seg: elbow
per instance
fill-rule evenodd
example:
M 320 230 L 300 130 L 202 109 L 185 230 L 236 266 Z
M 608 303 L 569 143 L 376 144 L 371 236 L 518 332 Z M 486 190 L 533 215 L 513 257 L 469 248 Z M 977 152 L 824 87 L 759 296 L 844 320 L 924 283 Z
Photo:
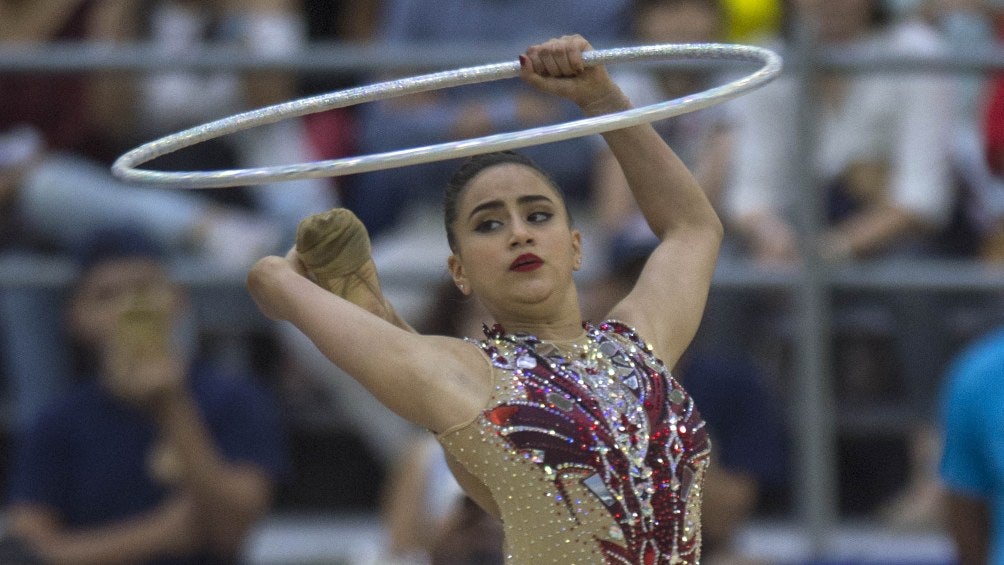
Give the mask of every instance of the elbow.
M 724 224 L 716 214 L 711 214 L 704 221 L 696 222 L 680 227 L 677 232 L 695 243 L 702 243 L 717 250 L 724 239 L 725 231 Z
M 257 261 L 250 270 L 246 278 L 246 286 L 251 292 L 261 291 L 269 287 L 271 282 L 275 280 L 278 274 L 285 264 L 285 260 L 276 256 L 267 256 Z
M 271 256 L 259 260 L 251 269 L 247 275 L 245 285 L 249 293 L 263 314 L 274 320 L 286 319 L 286 314 L 282 312 L 281 303 L 283 285 L 282 280 L 284 273 L 289 272 L 289 266 L 283 258 Z
M 661 241 L 685 239 L 695 241 L 700 240 L 719 246 L 724 238 L 725 230 L 723 222 L 709 205 L 707 212 L 692 216 L 686 219 L 665 224 L 661 226 L 649 224 L 653 231 Z
M 717 257 L 724 239 L 725 232 L 723 223 L 716 217 L 712 225 L 708 225 L 706 239 L 710 249 L 713 249 L 713 253 L 717 259 Z

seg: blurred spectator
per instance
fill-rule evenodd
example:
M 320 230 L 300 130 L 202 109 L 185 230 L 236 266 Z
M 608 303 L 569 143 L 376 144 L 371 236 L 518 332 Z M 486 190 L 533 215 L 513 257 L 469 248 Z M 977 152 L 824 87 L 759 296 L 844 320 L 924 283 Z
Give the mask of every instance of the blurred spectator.
M 72 154 L 46 152 L 42 138 L 32 129 L 24 127 L 0 135 L 0 257 L 6 272 L 39 275 L 36 263 L 40 257 L 61 256 L 95 231 L 124 222 L 142 224 L 145 234 L 178 256 L 193 254 L 206 259 L 206 267 L 224 273 L 238 273 L 256 258 L 275 250 L 279 234 L 271 224 L 242 212 L 219 207 L 189 191 L 139 188 L 123 183 L 112 177 L 107 167 Z M 0 287 L 0 357 L 7 380 L 7 391 L 14 405 L 14 424 L 20 426 L 61 384 L 67 369 L 60 356 L 49 353 L 60 348 L 56 330 L 60 316 L 57 306 L 61 289 L 47 281 L 23 279 Z
M 940 468 L 942 481 L 947 490 L 945 504 L 946 523 L 955 543 L 961 565 L 989 563 L 997 565 L 1004 563 L 1004 540 L 1001 536 L 1004 520 L 1004 491 L 1001 487 L 1004 476 L 1004 455 L 1000 448 L 1001 432 L 1004 428 L 1004 396 L 999 382 L 1004 360 L 1004 330 L 998 330 L 972 343 L 958 355 L 949 368 L 943 389 L 941 432 L 945 439 Z M 960 155 L 969 188 L 976 193 L 987 229 L 980 255 L 986 260 L 1000 262 L 1004 257 L 1004 112 L 1004 78 L 997 72 L 984 85 L 986 95 L 973 118 L 978 121 L 973 125 Z M 977 6 L 970 2 L 961 2 L 971 33 L 976 26 L 995 28 L 996 49 L 1004 45 L 1004 3 L 988 2 Z
M 310 29 L 309 36 L 312 41 L 340 41 L 366 43 L 374 39 L 381 6 L 380 0 L 302 0 L 302 7 Z
M 782 494 L 787 485 L 789 462 L 785 416 L 780 396 L 770 385 L 760 367 L 748 353 L 732 350 L 698 348 L 686 354 L 674 370 L 674 375 L 693 397 L 706 421 L 713 442 L 714 458 L 706 476 L 705 497 L 702 504 L 702 563 L 742 563 L 741 550 L 735 546 L 740 531 L 749 523 L 763 503 Z
M 416 449 L 401 459 L 401 463 L 407 462 L 407 457 L 420 458 L 422 443 L 429 442 L 425 450 L 426 472 L 418 477 L 412 476 L 410 480 L 422 480 L 424 484 L 416 493 L 425 495 L 427 524 L 438 524 L 432 537 L 425 539 L 425 548 L 430 558 L 430 565 L 500 565 L 504 562 L 503 531 L 501 521 L 488 514 L 461 490 L 450 472 L 445 453 L 430 434 L 417 443 Z M 426 314 L 420 333 L 463 337 L 478 339 L 486 325 L 491 326 L 494 322 L 480 303 L 466 297 L 448 280 L 441 284 L 432 310 Z M 409 507 L 408 498 L 400 496 L 402 484 L 396 484 L 389 479 L 386 515 L 392 527 L 391 533 L 406 533 L 407 529 L 394 530 L 392 526 L 403 525 L 400 521 Z M 415 512 L 422 515 L 422 507 L 411 506 Z M 403 478 L 400 471 L 395 478 Z
M 1004 117 L 1004 89 L 995 73 L 973 73 L 959 76 L 962 87 L 962 111 L 952 149 L 953 166 L 964 191 L 960 219 L 964 221 L 967 229 L 966 235 L 978 241 L 975 245 L 980 256 L 990 261 L 1000 261 L 1004 254 L 1004 180 L 999 162 L 995 166 L 992 148 L 995 142 L 1001 145 Z M 1004 45 L 1004 3 L 997 0 L 919 0 L 910 2 L 911 8 L 938 27 L 944 34 L 953 52 L 961 56 L 981 55 Z
M 403 450 L 393 463 L 384 488 L 382 518 L 388 537 L 388 545 L 380 562 L 397 565 L 501 565 L 504 560 L 502 524 L 467 497 L 453 476 L 442 448 L 432 435 L 423 430 L 412 433 L 408 448 Z M 475 338 L 482 334 L 484 325 L 492 326 L 493 322 L 481 304 L 464 296 L 451 281 L 444 281 L 439 287 L 432 308 L 418 328 L 420 333 Z
M 302 0 L 303 12 L 306 21 L 308 41 L 313 44 L 323 45 L 338 42 L 365 44 L 373 41 L 381 4 L 380 0 Z M 359 107 L 353 106 L 311 114 L 303 118 L 311 146 L 321 159 L 331 159 L 358 154 L 356 115 Z M 363 81 L 364 72 L 359 70 L 316 73 L 304 73 L 300 76 L 299 88 L 304 95 L 313 95 L 332 92 L 356 86 Z M 336 186 L 341 189 L 343 183 L 337 181 Z
M 444 529 L 445 523 L 465 495 L 448 468 L 443 452 L 433 436 L 425 432 L 416 432 L 410 445 L 392 467 L 385 483 L 382 507 L 382 520 L 387 536 L 387 545 L 380 559 L 382 563 L 405 564 L 421 564 L 429 562 L 437 537 Z
M 137 189 L 114 180 L 106 166 L 122 147 L 134 124 L 135 82 L 106 72 L 45 74 L 47 73 L 0 73 L 0 90 L 5 96 L 0 108 L 0 255 L 7 272 L 36 273 L 33 264 L 40 254 L 65 253 L 95 229 L 125 221 L 136 222 L 164 244 L 180 252 L 190 249 L 208 255 L 219 268 L 245 267 L 251 259 L 271 250 L 277 241 L 276 229 L 241 212 L 215 206 L 200 195 L 178 191 Z M 59 347 L 56 333 L 58 289 L 31 280 L 4 287 L 0 293 L 0 356 L 14 410 L 14 425 L 21 425 L 68 373 L 61 356 L 48 354 Z M 74 41 L 114 41 L 137 38 L 139 3 L 122 0 L 96 1 L 45 0 L 37 2 L 0 2 L 0 40 L 20 47 Z
M 50 151 L 39 132 L 27 124 L 0 133 L 0 196 L 2 200 L 0 224 L 5 236 L 0 252 L 60 254 L 72 249 L 81 239 L 94 230 L 124 222 L 135 222 L 171 253 L 179 256 L 190 255 L 207 259 L 209 267 L 226 272 L 239 272 L 261 255 L 278 249 L 279 238 L 276 225 L 246 212 L 219 205 L 192 191 L 135 187 L 113 178 L 107 166 L 71 153 Z
M 300 3 L 294 0 L 256 0 L 252 2 L 225 0 L 198 2 L 186 0 L 154 0 L 145 14 L 146 39 L 165 53 L 181 55 L 209 46 L 226 46 L 267 59 L 290 55 L 305 46 L 307 39 L 307 22 Z M 139 112 L 143 126 L 138 132 L 142 139 L 149 139 L 246 110 L 288 101 L 297 97 L 299 84 L 296 74 L 279 71 L 260 71 L 242 74 L 222 71 L 204 72 L 181 70 L 158 71 L 140 80 Z M 188 170 L 261 167 L 317 160 L 320 156 L 310 145 L 303 118 L 292 118 L 246 130 L 163 157 L 156 161 L 161 167 Z M 295 225 L 303 217 L 329 209 L 337 204 L 332 181 L 328 179 L 304 179 L 269 183 L 240 190 L 253 211 L 286 230 L 281 245 L 282 249 L 292 245 Z M 234 197 L 232 189 L 220 196 Z
M 37 415 L 30 426 L 18 435 L 9 486 L 9 530 L 49 563 L 233 563 L 239 560 L 248 531 L 268 511 L 276 483 L 286 471 L 286 460 L 276 407 L 248 375 L 227 375 L 195 361 L 183 335 L 184 291 L 170 280 L 158 246 L 137 229 L 123 228 L 99 232 L 81 248 L 79 276 L 67 312 L 68 330 L 80 353 L 81 379 Z
M 920 16 L 940 30 L 953 53 L 965 55 L 979 52 L 993 43 L 995 33 L 993 17 L 994 0 L 911 0 L 907 2 L 900 0 L 900 5 L 901 17 Z M 981 103 L 982 93 L 987 75 L 973 74 L 958 77 L 963 86 L 963 107 L 965 120 L 975 116 Z
M 302 216 L 330 208 L 337 200 L 327 181 L 298 181 L 249 189 L 255 200 L 248 205 L 207 192 L 133 187 L 110 176 L 108 161 L 129 144 L 253 106 L 278 102 L 294 95 L 295 78 L 282 73 L 253 73 L 243 80 L 235 74 L 164 71 L 139 79 L 108 78 L 108 74 L 56 76 L 11 73 L 0 75 L 0 87 L 8 101 L 0 115 L 0 197 L 0 225 L 3 259 L 23 268 L 40 253 L 59 255 L 96 230 L 126 222 L 137 224 L 173 254 L 204 259 L 206 267 L 226 274 L 241 273 L 252 261 L 292 244 L 292 230 Z M 164 0 L 150 3 L 121 2 L 41 2 L 31 5 L 4 1 L 6 39 L 24 44 L 63 41 L 148 39 L 170 53 L 181 53 L 214 41 L 228 41 L 267 57 L 300 48 L 306 36 L 295 2 L 282 0 L 194 2 Z M 52 289 L 26 284 L 4 288 L 0 300 L 2 357 L 18 425 L 58 386 L 57 377 L 67 373 L 57 358 L 44 353 L 55 346 Z M 214 157 L 185 161 L 194 157 L 226 153 L 212 143 L 161 158 L 149 166 L 209 169 L 229 165 L 256 166 L 312 160 L 300 121 L 290 120 L 226 137 L 236 143 L 234 163 L 224 163 Z
M 824 260 L 834 262 L 880 258 L 884 260 L 927 258 L 970 251 L 947 236 L 959 199 L 950 158 L 959 116 L 959 81 L 951 75 L 915 72 L 909 73 L 821 73 L 809 87 L 813 103 L 812 140 L 799 139 L 796 121 L 797 81 L 785 77 L 733 103 L 737 122 L 733 176 L 725 195 L 727 220 L 743 238 L 754 260 L 765 264 L 794 263 L 808 250 L 798 249 L 793 206 L 809 190 L 823 192 L 826 225 L 822 234 L 803 234 Z M 882 405 L 899 394 L 917 427 L 912 440 L 917 452 L 922 454 L 940 369 L 948 356 L 945 299 L 918 291 L 885 292 L 854 288 L 834 291 L 834 357 L 840 396 L 862 406 Z M 865 59 L 891 56 L 934 57 L 947 54 L 947 44 L 932 27 L 917 18 L 894 19 L 880 0 L 797 0 L 791 3 L 798 28 L 812 39 L 811 48 Z M 929 513 L 931 473 L 924 472 L 931 462 L 918 461 L 906 490 L 885 509 L 885 517 L 900 526 L 928 526 L 938 518 Z M 810 143 L 811 170 L 791 170 L 799 143 Z
M 122 138 L 134 124 L 129 110 L 132 100 L 130 84 L 110 73 L 98 72 L 86 73 L 0 72 L 0 90 L 4 97 L 4 104 L 0 105 L 0 133 L 22 124 L 28 124 L 37 129 L 52 150 L 73 152 L 96 160 L 107 160 L 115 154 L 123 142 Z M 136 38 L 136 3 L 125 0 L 40 0 L 33 2 L 6 1 L 0 2 L 0 42 L 14 46 L 80 41 L 111 42 Z
M 998 565 L 1004 563 L 1004 445 L 1001 440 L 1004 423 L 1004 389 L 1001 385 L 1001 376 L 1004 371 L 1004 330 L 997 331 L 969 345 L 952 364 L 948 372 L 942 400 L 944 447 L 939 471 L 947 489 L 947 525 L 956 545 L 959 563 L 963 565 L 989 564 Z
M 206 251 L 218 266 L 244 268 L 253 259 L 292 243 L 292 232 L 280 246 L 279 226 L 293 226 L 302 217 L 334 206 L 334 194 L 326 180 L 293 181 L 281 186 L 255 187 L 251 212 L 208 198 L 209 193 L 130 188 L 113 180 L 104 168 L 129 144 L 249 108 L 287 100 L 295 94 L 295 77 L 273 72 L 252 73 L 244 80 L 233 74 L 164 71 L 136 80 L 100 73 L 86 75 L 0 74 L 0 88 L 8 101 L 0 112 L 0 132 L 4 137 L 0 165 L 3 169 L 3 227 L 19 227 L 16 237 L 5 239 L 4 246 L 60 251 L 79 240 L 80 231 L 129 218 L 175 249 Z M 3 39 L 21 44 L 97 40 L 147 39 L 170 53 L 183 53 L 212 41 L 229 42 L 265 57 L 287 54 L 306 42 L 302 17 L 292 0 L 258 0 L 254 3 L 222 1 L 210 3 L 164 0 L 142 5 L 114 0 L 109 2 L 38 2 L 30 7 L 12 1 L 0 4 L 5 23 Z M 155 164 L 202 169 L 224 165 L 265 166 L 313 159 L 300 120 L 286 120 L 226 138 L 235 142 L 234 163 L 221 163 L 219 157 L 205 158 L 206 153 L 226 154 L 211 142 L 155 160 Z
M 992 83 L 985 113 L 986 155 L 988 165 L 992 173 L 999 177 L 1004 177 L 1004 76 L 998 75 Z M 1003 40 L 1000 45 L 1004 45 Z
M 982 250 L 982 255 L 985 259 L 996 262 L 1004 262 L 1004 72 L 993 75 L 987 86 L 986 96 L 980 117 L 981 125 L 975 146 L 983 145 L 974 149 L 971 154 L 984 158 L 974 158 L 975 163 L 971 170 L 975 171 L 975 178 L 971 184 L 976 188 L 982 205 L 984 223 L 987 227 Z M 996 49 L 1004 49 L 1004 3 L 997 2 L 994 6 L 993 14 L 996 27 Z
M 574 33 L 585 35 L 598 48 L 627 38 L 631 5 L 629 0 L 564 0 L 556 1 L 518 0 L 502 3 L 490 0 L 398 0 L 384 3 L 376 34 L 377 45 L 389 49 L 407 49 L 411 44 L 451 46 L 459 50 L 494 45 L 514 45 L 513 61 L 518 53 L 518 45 Z M 567 121 L 581 116 L 575 108 L 540 97 L 516 79 L 447 89 L 360 106 L 359 153 L 366 154 L 408 148 Z M 404 219 L 402 215 L 413 203 L 438 202 L 440 192 L 457 163 L 449 161 L 356 175 L 351 179 L 346 196 L 347 205 L 366 225 L 375 241 Z M 525 153 L 547 166 L 552 175 L 573 199 L 588 197 L 588 167 L 584 166 L 590 153 L 590 140 L 582 138 L 528 148 Z
M 503 523 L 483 510 L 466 495 L 453 477 L 442 449 L 431 434 L 422 432 L 414 437 L 411 445 L 393 468 L 387 480 L 383 512 L 383 518 L 388 536 L 388 546 L 378 562 L 382 565 L 501 565 L 504 561 Z
M 824 75 L 813 86 L 817 110 L 812 171 L 785 172 L 795 152 L 796 82 L 784 77 L 737 101 L 736 167 L 725 195 L 727 220 L 745 239 L 753 256 L 761 262 L 793 261 L 799 256 L 790 208 L 802 190 L 827 190 L 829 227 L 822 235 L 819 253 L 834 260 L 892 254 L 914 256 L 932 251 L 935 234 L 949 222 L 954 199 L 949 153 L 953 127 L 957 119 L 955 85 L 951 78 L 932 74 L 898 74 L 864 73 L 851 75 Z M 880 0 L 848 0 L 841 2 L 798 0 L 792 3 L 801 24 L 813 33 L 820 49 L 832 48 L 861 57 L 897 55 L 919 56 L 944 54 L 945 46 L 933 30 L 917 20 L 884 23 Z

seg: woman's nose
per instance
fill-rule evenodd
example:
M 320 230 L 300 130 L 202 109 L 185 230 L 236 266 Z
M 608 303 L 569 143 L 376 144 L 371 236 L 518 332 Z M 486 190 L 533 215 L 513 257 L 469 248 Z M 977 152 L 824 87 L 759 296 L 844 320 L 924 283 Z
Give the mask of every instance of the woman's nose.
M 528 225 L 523 221 L 515 221 L 511 223 L 510 245 L 515 246 L 531 242 L 533 241 L 533 237 Z

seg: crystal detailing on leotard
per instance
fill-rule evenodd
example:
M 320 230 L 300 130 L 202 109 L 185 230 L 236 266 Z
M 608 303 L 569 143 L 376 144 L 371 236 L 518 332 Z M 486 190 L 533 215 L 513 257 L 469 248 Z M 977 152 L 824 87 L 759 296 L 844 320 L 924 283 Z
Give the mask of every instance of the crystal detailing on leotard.
M 505 523 L 509 563 L 650 564 L 698 563 L 700 551 L 700 505 L 702 480 L 709 461 L 710 444 L 702 420 L 692 400 L 632 328 L 612 321 L 594 325 L 586 324 L 584 336 L 569 342 L 541 341 L 532 336 L 506 334 L 501 327 L 486 330 L 487 339 L 478 343 L 493 365 L 496 391 L 482 415 L 467 425 L 440 435 L 444 448 L 490 490 Z

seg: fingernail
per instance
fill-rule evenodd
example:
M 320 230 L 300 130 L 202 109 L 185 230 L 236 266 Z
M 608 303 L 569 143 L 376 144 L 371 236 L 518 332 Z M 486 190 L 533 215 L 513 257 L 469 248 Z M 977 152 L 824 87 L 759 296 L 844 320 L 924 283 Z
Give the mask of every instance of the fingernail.
M 527 64 L 527 59 L 524 55 L 520 55 L 519 58 L 520 66 L 525 68 Z

